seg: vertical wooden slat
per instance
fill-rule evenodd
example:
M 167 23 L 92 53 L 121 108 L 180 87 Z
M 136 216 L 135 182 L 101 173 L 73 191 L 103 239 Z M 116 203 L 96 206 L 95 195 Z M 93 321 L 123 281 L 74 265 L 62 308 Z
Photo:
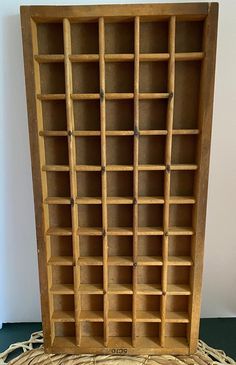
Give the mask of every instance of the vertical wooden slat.
M 40 171 L 42 191 L 42 208 L 44 225 L 44 233 L 43 231 L 45 245 L 46 257 L 47 263 L 51 255 L 51 246 L 50 237 L 45 234 L 49 228 L 50 223 L 49 220 L 49 210 L 48 205 L 43 204 L 48 195 L 47 182 L 47 177 L 46 172 L 41 168 L 46 164 L 45 147 L 44 138 L 39 135 L 39 131 L 43 131 L 43 120 L 42 105 L 42 101 L 37 99 L 37 94 L 41 93 L 40 67 L 40 66 L 34 59 L 34 68 L 35 90 L 36 106 L 37 118 L 38 140 L 40 163 L 41 171 Z M 52 285 L 52 267 L 49 265 L 47 265 L 47 275 L 48 287 L 49 307 L 50 317 L 51 319 L 54 310 L 53 305 L 53 295 L 49 292 Z M 38 47 L 37 24 L 31 19 L 32 42 L 33 50 L 33 55 L 38 54 Z M 55 328 L 52 322 L 50 326 L 51 331 L 50 336 L 51 344 L 53 343 L 55 336 Z
M 79 292 L 80 276 L 80 270 L 78 266 L 79 248 L 78 223 L 78 207 L 75 203 L 77 195 L 77 182 L 75 166 L 76 164 L 76 143 L 75 138 L 73 134 L 74 130 L 74 125 L 73 102 L 71 98 L 71 95 L 73 91 L 72 80 L 72 67 L 70 62 L 69 57 L 71 53 L 71 32 L 70 23 L 68 19 L 63 19 L 64 50 L 65 83 L 67 127 L 68 137 L 69 172 L 70 178 L 71 204 L 72 233 L 73 258 L 74 272 L 74 286 L 75 308 L 75 325 L 76 343 L 79 347 L 81 339 L 81 331 L 79 318 L 80 314 L 81 306 L 81 300 Z
M 137 294 L 137 267 L 138 245 L 138 172 L 139 150 L 139 59 L 140 37 L 140 18 L 135 16 L 134 31 L 134 91 L 134 140 L 133 173 L 133 233 L 133 290 L 132 307 L 133 313 L 132 320 L 133 318 L 132 329 L 132 343 L 135 348 L 136 332 L 136 316 Z
M 196 199 L 193 216 L 193 226 L 195 234 L 192 240 L 192 256 L 194 264 L 191 275 L 191 286 L 192 294 L 189 311 L 190 315 L 190 326 L 188 335 L 189 339 L 189 349 L 190 353 L 196 352 L 199 331 L 200 311 L 203 263 L 204 243 L 205 232 L 206 207 L 208 184 L 210 148 L 212 122 L 214 87 L 215 62 L 216 56 L 217 22 L 218 20 L 218 3 L 209 4 L 209 13 L 205 21 L 203 39 L 203 52 L 206 54 L 202 62 L 200 91 L 199 110 L 199 128 L 200 132 L 198 144 L 197 163 L 199 168 L 196 174 L 195 183 L 195 190 L 194 195 Z
M 175 31 L 176 21 L 175 16 L 172 16 L 169 21 L 169 32 L 168 45 L 170 57 L 168 67 L 168 90 L 169 96 L 167 112 L 167 133 L 166 140 L 165 159 L 165 163 L 166 167 L 164 181 L 164 196 L 163 219 L 163 225 L 164 233 L 163 238 L 162 255 L 163 259 L 162 278 L 162 287 L 161 314 L 161 329 L 160 338 L 161 346 L 165 348 L 165 333 L 166 319 L 167 289 L 167 282 L 168 268 L 167 264 L 168 258 L 168 241 L 169 219 L 169 215 L 170 185 L 170 168 L 171 162 L 172 140 L 173 121 L 174 101 L 174 94 L 175 72 Z
M 100 114 L 101 136 L 101 153 L 102 175 L 101 177 L 102 181 L 102 214 L 103 236 L 103 279 L 104 301 L 104 345 L 107 346 L 108 344 L 108 279 L 108 253 L 107 230 L 108 223 L 107 216 L 107 184 L 106 161 L 106 120 L 105 91 L 105 56 L 104 58 L 105 50 L 105 37 L 104 22 L 104 18 L 99 18 L 99 65 L 100 87 Z

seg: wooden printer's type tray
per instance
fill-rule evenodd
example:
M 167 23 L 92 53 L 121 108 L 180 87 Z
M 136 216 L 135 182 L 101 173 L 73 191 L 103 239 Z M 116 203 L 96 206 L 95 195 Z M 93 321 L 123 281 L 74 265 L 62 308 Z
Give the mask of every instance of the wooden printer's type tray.
M 211 127 L 217 19 L 217 4 L 197 4 L 86 6 L 27 6 L 21 8 L 24 53 L 36 218 L 45 351 L 55 353 L 166 354 L 188 354 L 196 350 L 198 335 L 200 298 Z

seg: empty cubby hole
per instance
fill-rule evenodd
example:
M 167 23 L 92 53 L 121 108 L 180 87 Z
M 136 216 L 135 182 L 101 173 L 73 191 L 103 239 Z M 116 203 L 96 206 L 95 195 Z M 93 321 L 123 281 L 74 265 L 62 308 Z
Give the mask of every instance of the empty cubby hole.
M 99 137 L 76 137 L 76 163 L 79 165 L 100 165 L 101 163 L 101 142 Z
M 100 104 L 98 100 L 76 100 L 73 104 L 74 118 L 75 130 L 93 130 L 97 131 L 100 130 Z
M 183 295 L 168 295 L 167 298 L 166 311 L 167 309 L 167 318 L 171 316 L 169 315 L 168 317 L 168 313 L 174 313 L 172 312 L 179 313 L 183 313 L 188 314 L 189 308 L 189 296 Z M 175 318 L 173 314 L 171 317 L 171 318 Z
M 74 323 L 62 322 L 56 322 L 55 325 L 55 337 L 75 337 L 75 325 Z
M 131 236 L 108 236 L 108 253 L 109 257 L 112 256 L 133 256 L 133 237 Z
M 79 239 L 80 257 L 95 256 L 102 256 L 103 254 L 103 246 L 102 237 L 100 236 L 79 236 Z
M 166 137 L 164 136 L 140 136 L 139 139 L 139 151 L 140 149 L 139 158 L 139 164 L 155 164 L 159 165 L 164 164 L 165 158 L 165 149 Z
M 81 62 L 79 63 L 73 63 L 72 66 L 73 88 L 73 92 L 76 93 L 99 93 L 99 66 L 98 62 Z
M 38 47 L 38 53 L 41 54 L 63 54 L 64 52 L 63 28 L 63 23 L 38 23 L 37 25 Z
M 190 281 L 190 268 L 185 266 L 170 266 L 168 267 L 167 280 L 168 284 L 175 285 L 189 285 Z
M 120 205 L 108 205 L 107 210 L 108 222 L 108 226 L 109 228 L 114 227 L 132 227 L 133 223 L 133 206 L 131 205 L 122 205 L 118 204 Z
M 124 266 L 109 266 L 108 269 L 108 280 L 109 284 L 131 284 L 132 282 L 132 267 Z
M 202 51 L 203 37 L 203 21 L 177 21 L 176 26 L 176 45 L 175 43 L 176 52 L 198 52 Z
M 74 296 L 72 295 L 53 295 L 53 305 L 54 311 L 74 311 Z
M 99 53 L 99 49 L 98 42 L 99 44 L 98 29 L 98 22 L 82 22 L 80 23 L 72 23 L 71 26 L 71 34 L 72 50 L 72 54 L 97 54 Z
M 160 312 L 161 304 L 161 296 L 159 295 L 137 295 L 136 298 L 136 307 L 137 311 L 154 312 Z
M 109 311 L 127 311 L 131 312 L 132 310 L 132 295 L 125 295 L 109 294 Z
M 149 22 L 141 22 L 140 29 L 140 53 L 167 53 L 168 51 L 168 22 L 166 21 L 152 22 L 147 21 Z
M 168 253 L 169 256 L 180 256 L 178 257 L 185 256 L 190 257 L 191 255 L 191 245 L 192 237 L 190 236 L 169 236 Z
M 49 223 L 50 227 L 70 227 L 72 226 L 71 215 L 71 206 L 69 205 L 48 205 L 49 217 Z
M 67 137 L 53 137 L 49 136 L 51 137 L 45 137 L 44 141 L 45 143 L 45 150 L 46 164 L 49 165 L 67 165 L 69 164 L 68 153 L 68 142 Z
M 139 124 L 140 130 L 165 130 L 166 128 L 167 110 L 167 103 L 168 105 L 167 99 L 154 99 L 152 100 L 140 100 L 139 105 L 139 117 L 140 121 Z
M 82 172 L 77 172 L 77 191 L 78 197 L 97 197 L 101 196 L 101 174 L 100 172 L 86 171 L 80 171 Z
M 131 171 L 108 171 L 107 174 L 107 193 L 108 197 L 132 197 L 133 195 L 133 172 Z
M 67 256 L 72 257 L 73 255 L 72 240 L 71 236 L 50 236 L 51 255 L 55 257 L 60 256 Z
M 195 172 L 193 171 L 171 171 L 170 185 L 170 192 L 171 196 L 193 196 L 194 194 L 194 188 Z
M 65 92 L 65 83 L 64 64 L 62 63 L 44 63 L 40 64 L 40 71 L 41 93 L 43 94 L 64 94 Z
M 103 323 L 92 322 L 84 321 L 82 322 L 81 323 L 81 333 L 82 337 L 103 337 Z
M 109 93 L 133 93 L 134 91 L 134 67 L 133 63 L 129 62 L 112 62 L 106 64 L 105 76 L 106 86 L 106 92 Z
M 134 128 L 134 107 L 133 100 L 107 100 L 106 103 L 106 128 L 108 131 L 111 130 L 133 130 Z
M 81 296 L 81 310 L 90 311 L 103 311 L 103 295 L 83 294 Z
M 113 137 L 107 137 L 106 141 L 107 143 L 107 156 L 106 154 L 107 160 L 107 164 L 110 165 L 133 165 L 133 137 L 124 136 L 120 137 L 115 137 L 111 136 Z
M 161 285 L 162 268 L 159 266 L 138 266 L 137 269 L 137 278 L 138 284 L 157 284 Z
M 195 164 L 197 159 L 197 144 L 198 136 L 196 135 L 175 135 L 177 136 L 173 136 L 172 143 L 172 150 L 171 163 L 174 164 Z
M 156 338 L 156 339 L 159 338 L 160 328 L 160 327 L 159 323 L 138 323 L 136 324 L 137 328 L 137 337 L 141 337 Z
M 78 205 L 78 213 L 79 227 L 101 227 L 102 225 L 102 209 L 101 205 L 85 205 L 81 204 L 83 205 Z
M 139 196 L 143 197 L 158 196 L 163 196 L 164 194 L 164 175 L 163 171 L 139 171 L 139 182 L 138 186 L 139 190 Z
M 58 284 L 73 284 L 73 268 L 70 266 L 52 266 L 52 283 L 53 285 Z
M 140 90 L 139 88 L 140 93 L 166 93 L 168 90 L 167 86 L 168 72 L 168 63 L 166 62 L 142 62 L 144 63 L 140 63 Z
M 46 171 L 47 180 L 47 184 L 48 196 L 51 197 L 70 197 L 70 181 L 69 172 L 62 172 L 48 171 L 47 173 Z
M 109 325 L 109 337 L 131 337 L 132 335 L 132 325 L 131 323 L 117 322 L 110 322 Z
M 193 206 L 190 204 L 174 205 L 176 204 L 172 205 L 170 205 L 169 224 L 172 228 L 172 226 L 181 227 L 191 227 L 192 225 L 193 210 Z
M 165 332 L 166 337 L 179 337 L 186 338 L 187 336 L 187 325 L 183 323 L 166 323 Z
M 175 91 L 174 112 L 174 116 L 173 125 L 174 129 L 191 129 L 198 128 L 198 116 L 199 106 L 200 84 L 201 66 L 201 62 L 195 61 L 190 61 L 186 62 L 177 62 L 175 72 Z
M 87 265 L 85 266 L 81 266 L 80 269 L 80 283 L 83 284 L 102 284 L 103 282 L 103 270 L 102 266 L 91 266 Z
M 142 204 L 138 206 L 138 221 L 139 227 L 162 227 L 163 223 L 163 206 L 161 205 L 147 204 Z
M 42 101 L 43 126 L 44 130 L 55 131 L 66 131 L 67 129 L 66 107 L 65 101 L 63 100 L 55 100 L 51 101 Z
M 162 236 L 155 236 L 149 235 L 151 236 L 138 236 L 138 256 L 154 256 L 161 257 L 162 255 Z
M 111 23 L 106 23 L 105 26 L 105 53 L 109 54 L 113 54 L 115 53 L 119 54 L 124 53 L 134 53 L 134 22 L 121 22 L 117 23 L 113 22 Z

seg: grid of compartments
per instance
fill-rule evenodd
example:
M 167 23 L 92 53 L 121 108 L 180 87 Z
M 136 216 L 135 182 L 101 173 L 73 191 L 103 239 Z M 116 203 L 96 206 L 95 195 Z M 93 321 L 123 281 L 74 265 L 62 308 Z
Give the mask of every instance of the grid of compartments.
M 191 278 L 194 269 L 193 264 L 194 208 L 196 203 L 195 188 L 195 175 L 198 168 L 197 147 L 200 131 L 198 123 L 201 65 L 204 58 L 203 43 L 203 28 L 204 22 L 201 18 L 180 20 L 174 16 L 163 18 L 114 18 L 110 20 L 102 18 L 76 21 L 62 20 L 56 23 L 33 23 L 32 27 L 37 103 L 39 142 L 44 202 L 45 230 L 50 306 L 50 323 L 52 343 L 67 348 L 73 346 L 86 352 L 105 352 L 112 348 L 136 350 L 141 347 L 143 351 L 187 353 L 192 315 L 191 310 L 192 293 Z

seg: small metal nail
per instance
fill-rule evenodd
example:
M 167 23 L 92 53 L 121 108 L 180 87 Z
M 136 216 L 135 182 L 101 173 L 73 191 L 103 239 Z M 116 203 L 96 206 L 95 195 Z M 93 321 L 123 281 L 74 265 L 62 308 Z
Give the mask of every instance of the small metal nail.
M 68 136 L 71 137 L 72 135 L 72 131 L 70 129 L 68 132 Z
M 174 93 L 172 92 L 171 93 L 170 91 L 169 96 L 170 101 L 173 97 Z
M 104 174 L 106 170 L 105 166 L 102 166 L 101 170 L 102 174 Z
M 139 137 L 139 131 L 136 125 L 135 124 L 134 131 L 134 135 L 135 137 Z
M 137 267 L 137 263 L 135 263 L 137 262 L 133 263 L 133 267 Z
M 74 200 L 71 196 L 70 202 L 72 207 L 74 206 Z
M 167 230 L 165 233 L 164 231 L 164 235 L 167 236 L 169 235 Z
M 104 228 L 102 235 L 103 238 L 107 237 L 106 236 L 106 230 Z
M 170 164 L 166 165 L 166 172 L 169 173 L 170 173 L 170 165 L 168 165 Z
M 136 205 L 137 203 L 137 199 L 135 197 L 133 200 L 133 204 Z
M 105 96 L 104 90 L 101 89 L 100 92 L 100 98 L 102 102 L 104 100 L 104 96 Z

